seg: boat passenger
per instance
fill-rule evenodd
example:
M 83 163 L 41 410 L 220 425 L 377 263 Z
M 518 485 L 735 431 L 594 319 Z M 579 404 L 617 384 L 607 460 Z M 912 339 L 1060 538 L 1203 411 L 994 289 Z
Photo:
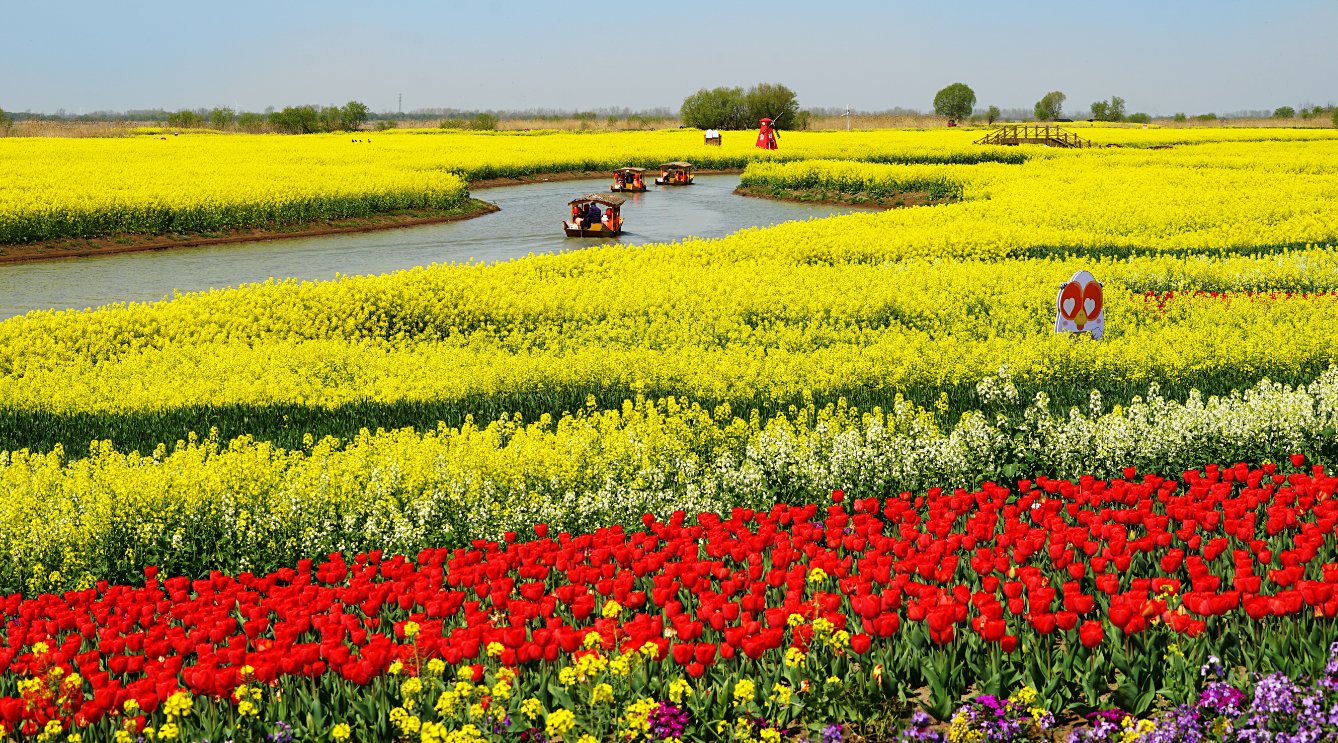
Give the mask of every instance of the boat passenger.
M 594 202 L 590 202 L 587 208 L 586 223 L 592 226 L 601 222 L 601 211 L 598 205 Z

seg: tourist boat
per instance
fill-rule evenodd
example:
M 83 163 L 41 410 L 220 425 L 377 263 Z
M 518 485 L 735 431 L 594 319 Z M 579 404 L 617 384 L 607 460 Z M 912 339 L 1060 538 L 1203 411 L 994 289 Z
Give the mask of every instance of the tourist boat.
M 614 171 L 614 182 L 609 189 L 614 192 L 644 192 L 648 190 L 644 180 L 645 169 L 637 167 L 623 167 Z
M 619 211 L 626 200 L 622 196 L 598 194 L 590 194 L 570 201 L 571 218 L 563 224 L 566 237 L 616 237 L 622 233 L 622 219 Z M 605 207 L 600 221 L 593 224 L 577 223 L 578 216 L 583 216 L 591 203 Z
M 660 166 L 660 176 L 654 181 L 658 185 L 688 185 L 692 184 L 694 177 L 692 173 L 693 164 L 679 161 L 664 164 Z

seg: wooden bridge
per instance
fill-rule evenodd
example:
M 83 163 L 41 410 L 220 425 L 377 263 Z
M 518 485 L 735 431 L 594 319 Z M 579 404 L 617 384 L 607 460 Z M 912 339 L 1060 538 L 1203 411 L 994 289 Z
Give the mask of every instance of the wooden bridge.
M 1094 146 L 1092 142 L 1057 126 L 1043 125 L 1007 125 L 995 130 L 975 141 L 976 144 L 999 145 L 1040 144 L 1053 147 L 1076 148 L 1089 148 Z

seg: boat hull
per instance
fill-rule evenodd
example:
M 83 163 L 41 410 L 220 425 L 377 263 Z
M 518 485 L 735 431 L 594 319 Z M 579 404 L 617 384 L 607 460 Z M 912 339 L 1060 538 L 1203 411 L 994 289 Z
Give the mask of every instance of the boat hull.
M 615 192 L 622 192 L 635 193 L 646 192 L 648 189 L 644 186 L 640 188 L 610 186 L 610 191 Z
M 563 228 L 567 237 L 616 237 L 622 234 L 622 230 L 610 230 L 601 225 L 585 228 L 574 228 L 564 223 Z
M 657 185 L 668 186 L 682 186 L 691 185 L 694 183 L 690 177 L 686 182 L 681 182 L 673 180 L 665 180 L 658 178 L 654 181 Z

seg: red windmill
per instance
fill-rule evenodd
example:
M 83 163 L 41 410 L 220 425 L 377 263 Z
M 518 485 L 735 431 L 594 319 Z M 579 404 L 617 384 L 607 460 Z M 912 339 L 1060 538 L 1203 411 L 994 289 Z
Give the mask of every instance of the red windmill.
M 762 118 L 760 121 L 760 128 L 756 144 L 758 148 L 773 150 L 778 149 L 777 134 L 772 125 L 774 121 L 770 118 Z

